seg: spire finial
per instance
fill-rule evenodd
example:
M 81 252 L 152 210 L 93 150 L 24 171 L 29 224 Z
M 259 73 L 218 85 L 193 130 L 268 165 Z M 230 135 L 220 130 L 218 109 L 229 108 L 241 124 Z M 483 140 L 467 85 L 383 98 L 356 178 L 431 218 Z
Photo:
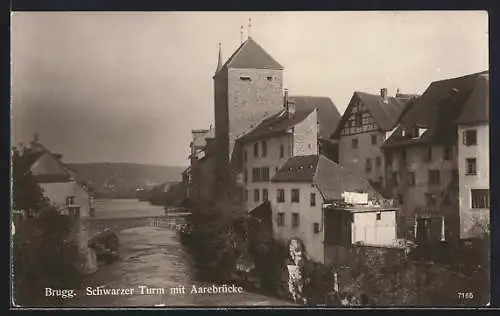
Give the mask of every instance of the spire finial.
M 248 29 L 248 37 L 252 36 L 251 35 L 251 29 L 252 25 L 251 22 L 251 18 L 249 18 Z
M 243 25 L 241 25 L 240 30 L 240 42 L 242 45 L 243 41 Z
M 217 67 L 215 73 L 219 72 L 223 65 L 222 60 L 221 46 L 221 42 L 219 40 L 219 49 L 218 56 Z

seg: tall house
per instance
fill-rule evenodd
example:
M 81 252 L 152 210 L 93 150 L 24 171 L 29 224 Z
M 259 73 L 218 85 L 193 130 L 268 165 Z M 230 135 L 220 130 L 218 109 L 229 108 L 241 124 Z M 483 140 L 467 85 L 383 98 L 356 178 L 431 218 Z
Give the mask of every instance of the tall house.
M 192 135 L 193 139 L 190 145 L 191 149 L 190 160 L 190 170 L 191 180 L 188 187 L 189 197 L 192 201 L 205 205 L 212 203 L 213 190 L 215 170 L 215 160 L 213 153 L 214 127 L 210 126 L 210 129 L 192 130 Z
M 269 199 L 270 180 L 274 175 L 291 157 L 318 154 L 318 117 L 316 109 L 296 109 L 294 104 L 290 102 L 287 107 L 278 113 L 266 119 L 249 133 L 237 140 L 238 147 L 241 151 L 242 159 L 240 163 L 243 181 L 244 195 L 243 200 L 247 210 L 253 209 Z
M 378 195 L 366 179 L 352 174 L 336 163 L 320 154 L 292 156 L 278 171 L 272 178 L 269 193 L 269 205 L 272 221 L 274 238 L 285 240 L 292 238 L 300 238 L 304 243 L 306 255 L 313 261 L 323 263 L 331 263 L 338 262 L 336 254 L 340 248 L 348 247 L 354 242 L 360 241 L 375 245 L 389 245 L 394 243 L 396 232 L 395 221 L 390 218 L 395 218 L 396 209 L 385 209 L 380 206 L 370 205 L 368 201 L 373 201 L 379 199 Z M 349 193 L 356 195 L 366 195 L 365 201 L 361 201 L 365 206 L 364 210 L 339 206 Z M 325 207 L 330 204 L 331 206 L 338 205 L 336 209 Z M 356 201 L 346 201 L 350 204 Z
M 247 210 L 251 210 L 268 199 L 270 180 L 288 159 L 295 156 L 316 155 L 321 153 L 331 159 L 331 151 L 322 146 L 321 140 L 326 139 L 335 127 L 340 117 L 338 110 L 330 99 L 325 97 L 297 96 L 288 97 L 288 93 L 285 89 L 285 101 L 281 111 L 264 120 L 248 133 L 238 139 L 236 149 L 239 168 L 244 189 L 244 200 Z
M 50 202 L 58 208 L 62 214 L 82 218 L 89 217 L 92 209 L 92 197 L 87 186 L 77 181 L 75 173 L 61 161 L 62 155 L 52 153 L 39 143 L 33 145 L 23 158 L 24 160 L 23 164 L 27 171 L 31 171 L 37 183 L 43 190 L 44 196 L 50 200 Z
M 384 183 L 384 168 L 385 162 L 380 148 L 386 139 L 394 129 L 407 101 L 407 96 L 401 97 L 397 94 L 396 97 L 389 97 L 387 89 L 383 88 L 379 95 L 370 94 L 362 92 L 355 92 L 352 97 L 346 110 L 331 138 L 338 141 L 339 153 L 339 163 L 350 171 L 357 175 L 376 182 Z
M 219 50 L 219 62 L 214 76 L 215 114 L 215 135 L 218 158 L 219 171 L 227 169 L 227 164 L 231 159 L 235 142 L 237 138 L 242 136 L 260 123 L 263 119 L 280 111 L 283 104 L 283 67 L 275 60 L 252 38 L 248 37 L 223 65 Z
M 458 135 L 458 148 L 460 212 L 460 238 L 465 239 L 473 238 L 483 234 L 485 230 L 489 230 L 490 203 L 489 176 L 490 161 L 489 158 L 489 76 L 487 72 L 477 76 L 473 92 L 465 104 L 461 114 L 456 122 Z
M 398 200 L 402 210 L 400 218 L 400 237 L 411 239 L 425 239 L 432 242 L 444 241 L 458 241 L 461 222 L 459 207 L 467 212 L 471 207 L 469 196 L 471 192 L 470 187 L 466 187 L 464 181 L 470 180 L 481 187 L 481 176 L 467 174 L 466 164 L 473 161 L 468 159 L 475 159 L 483 164 L 485 175 L 484 179 L 488 179 L 487 150 L 483 157 L 483 150 L 487 149 L 487 141 L 481 146 L 466 146 L 469 140 L 459 141 L 458 136 L 461 131 L 461 124 L 457 129 L 457 123 L 470 126 L 464 116 L 469 116 L 468 111 L 473 111 L 477 108 L 487 107 L 484 97 L 487 93 L 484 84 L 484 72 L 456 78 L 433 82 L 421 96 L 410 103 L 400 118 L 398 127 L 386 141 L 383 147 L 386 163 L 386 191 Z M 474 124 L 483 123 L 486 118 L 478 120 Z

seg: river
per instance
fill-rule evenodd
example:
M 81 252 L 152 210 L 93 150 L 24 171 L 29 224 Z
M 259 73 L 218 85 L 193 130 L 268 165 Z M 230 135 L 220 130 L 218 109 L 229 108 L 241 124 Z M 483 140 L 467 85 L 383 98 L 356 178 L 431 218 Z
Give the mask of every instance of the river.
M 288 302 L 245 291 L 235 294 L 191 294 L 192 286 L 212 286 L 196 280 L 193 265 L 188 254 L 180 243 L 176 232 L 163 228 L 139 227 L 121 231 L 119 235 L 121 247 L 120 252 L 122 260 L 109 265 L 100 267 L 96 273 L 87 277 L 83 288 L 78 290 L 76 298 L 68 299 L 67 307 L 128 307 L 179 306 L 283 306 L 292 304 Z M 97 200 L 95 203 L 96 217 L 118 217 L 151 216 L 164 214 L 163 207 L 152 206 L 147 202 L 142 202 L 135 200 Z M 86 295 L 86 288 L 99 286 L 110 289 L 131 289 L 132 295 L 121 293 L 123 295 Z M 170 288 L 185 288 L 185 294 L 170 294 Z M 141 294 L 141 287 L 153 289 L 151 294 Z M 161 293 L 161 289 L 165 289 L 165 294 Z

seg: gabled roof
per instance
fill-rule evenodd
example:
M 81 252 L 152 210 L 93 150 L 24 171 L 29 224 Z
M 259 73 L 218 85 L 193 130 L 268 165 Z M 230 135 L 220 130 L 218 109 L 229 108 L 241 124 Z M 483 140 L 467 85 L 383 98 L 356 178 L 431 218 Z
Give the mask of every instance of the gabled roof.
M 24 173 L 30 170 L 33 166 L 43 155 L 48 155 L 64 172 L 48 173 L 33 175 L 36 181 L 41 183 L 58 182 L 65 182 L 69 181 L 74 180 L 75 173 L 68 166 L 61 162 L 62 155 L 52 153 L 41 144 L 37 143 L 38 144 L 33 144 L 31 148 L 23 155 L 21 161 L 20 161 L 23 172 Z
M 489 80 L 488 71 L 482 72 L 455 78 L 437 81 L 431 83 L 425 92 L 417 99 L 412 107 L 401 119 L 401 124 L 406 127 L 419 126 L 430 128 L 434 128 L 443 124 L 450 125 L 457 123 L 476 121 L 489 121 L 488 109 L 489 105 Z M 448 106 L 453 109 L 453 115 L 439 115 L 440 108 L 444 106 Z
M 489 77 L 486 71 L 465 76 L 433 82 L 421 96 L 414 100 L 403 113 L 399 121 L 400 125 L 394 133 L 385 141 L 383 148 L 387 149 L 394 147 L 435 143 L 448 144 L 455 141 L 457 136 L 455 124 L 481 123 L 489 121 Z M 412 128 L 425 128 L 427 131 L 415 138 L 408 138 L 403 136 L 403 130 Z
M 314 109 L 308 109 L 296 108 L 296 112 L 291 114 L 287 114 L 286 108 L 279 112 L 264 120 L 252 130 L 248 133 L 238 139 L 238 142 L 242 143 L 262 138 L 283 133 L 298 124 L 304 120 L 312 113 Z
M 240 46 L 226 62 L 215 75 L 215 76 L 223 70 L 230 68 L 240 68 L 247 69 L 245 68 L 256 69 L 264 69 L 283 70 L 284 68 L 272 57 L 252 38 L 248 36 L 248 39 L 240 45 Z
M 318 113 L 319 133 L 320 138 L 329 138 L 333 132 L 334 132 L 341 117 L 340 113 L 335 105 L 330 98 L 326 97 L 310 96 L 292 96 L 288 99 L 294 102 L 297 108 L 310 110 L 317 109 Z
M 320 191 L 324 198 L 328 200 L 341 199 L 341 194 L 346 191 L 351 192 L 365 192 L 372 196 L 379 195 L 366 179 L 350 173 L 343 167 L 322 155 L 310 155 L 306 156 L 295 156 L 290 158 L 280 169 L 274 176 L 271 181 L 275 183 L 284 182 L 309 182 L 315 184 Z
M 363 104 L 373 117 L 378 127 L 383 131 L 390 131 L 395 127 L 406 104 L 411 98 L 388 97 L 386 104 L 380 95 L 357 91 L 353 95 L 350 102 L 335 131 L 332 137 L 336 138 L 340 136 L 340 132 L 351 115 L 350 110 L 353 105 L 356 101 L 360 101 Z

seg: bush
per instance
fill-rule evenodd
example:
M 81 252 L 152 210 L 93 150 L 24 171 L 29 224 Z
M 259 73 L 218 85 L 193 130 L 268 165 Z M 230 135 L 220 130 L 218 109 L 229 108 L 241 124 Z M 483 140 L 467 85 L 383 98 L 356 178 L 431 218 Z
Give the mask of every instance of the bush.
M 79 287 L 81 279 L 77 266 L 78 258 L 77 247 L 72 238 L 72 231 L 76 224 L 74 218 L 62 215 L 43 197 L 43 191 L 38 185 L 29 171 L 29 162 L 32 148 L 25 148 L 20 152 L 14 147 L 12 159 L 13 167 L 13 208 L 26 214 L 27 218 L 18 217 L 16 221 L 15 234 L 12 238 L 13 266 L 14 303 L 21 306 L 52 305 L 59 303 L 59 301 L 46 298 L 43 291 L 47 286 L 56 289 L 69 289 Z
M 78 253 L 76 244 L 69 240 L 69 229 L 73 224 L 67 216 L 60 215 L 54 210 L 47 210 L 37 217 L 20 222 L 16 228 L 16 234 L 13 238 L 13 254 L 15 303 L 22 306 L 55 304 L 59 302 L 44 297 L 44 288 L 64 289 L 79 288 L 81 277 L 76 265 Z

